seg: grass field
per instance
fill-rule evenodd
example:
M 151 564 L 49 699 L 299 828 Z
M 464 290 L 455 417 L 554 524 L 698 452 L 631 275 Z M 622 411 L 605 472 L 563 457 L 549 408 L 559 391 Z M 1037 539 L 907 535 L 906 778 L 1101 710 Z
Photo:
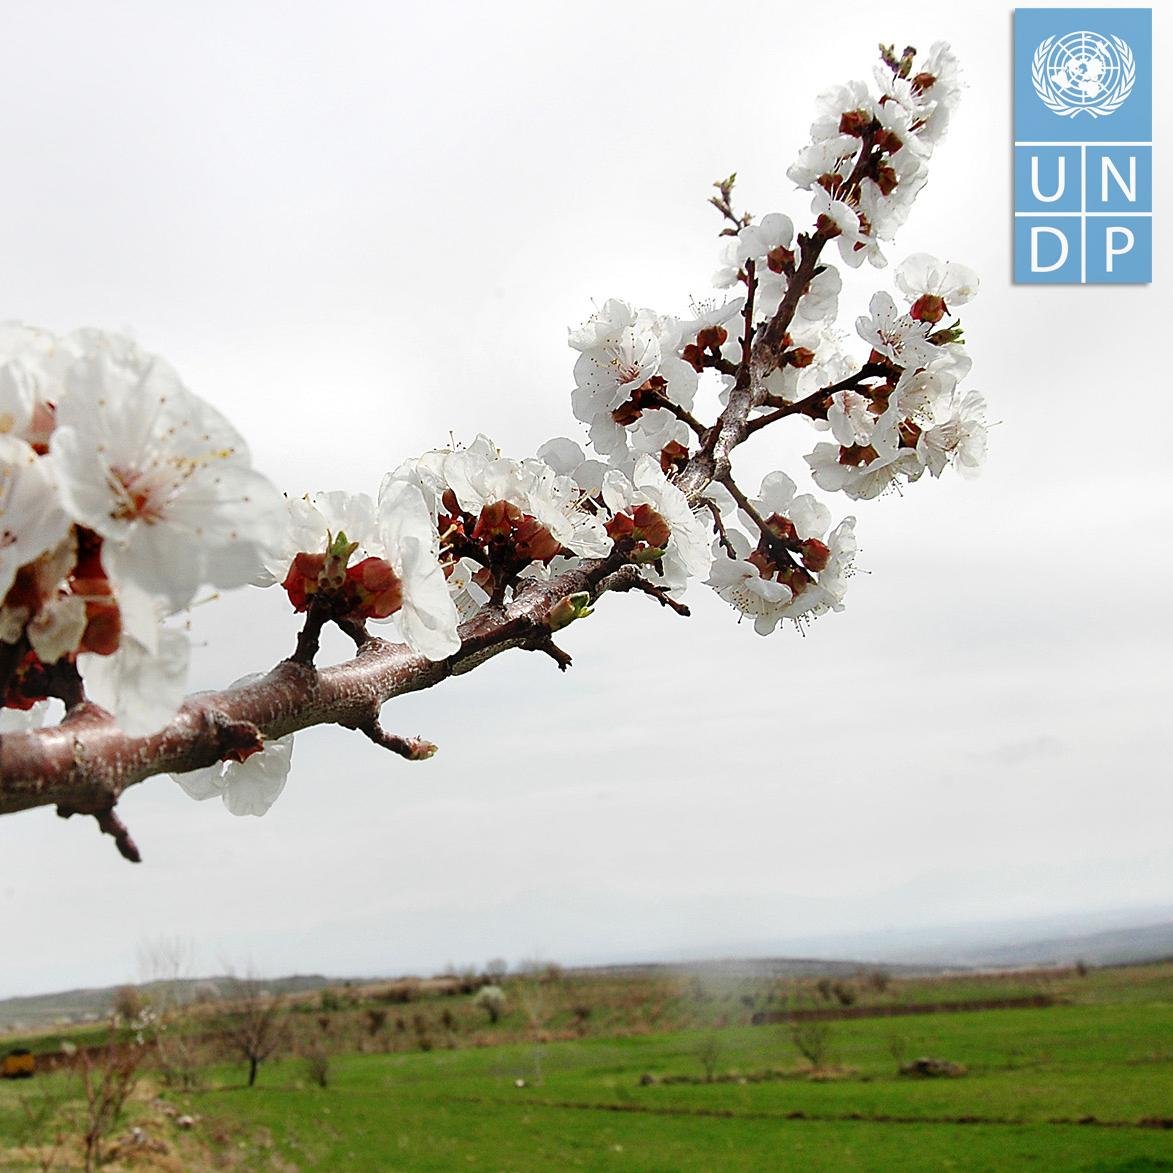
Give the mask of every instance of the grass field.
M 208 1068 L 203 1091 L 164 1098 L 199 1118 L 195 1128 L 179 1137 L 157 1102 L 135 1105 L 143 1127 L 178 1149 L 182 1164 L 156 1167 L 332 1170 L 539 1170 L 569 1168 L 654 1170 L 823 1169 L 830 1170 L 1173 1169 L 1173 1099 L 1173 965 L 1102 971 L 1051 988 L 1068 991 L 1063 1000 L 1046 1008 L 937 1013 L 905 1018 L 863 1018 L 831 1023 L 823 1075 L 815 1079 L 796 1055 L 787 1027 L 739 1025 L 545 1042 L 519 1042 L 332 1056 L 328 1088 L 312 1087 L 297 1059 L 266 1064 L 257 1087 L 243 1088 L 241 1068 Z M 948 1059 L 969 1069 L 961 1078 L 916 1079 L 897 1074 L 898 1059 L 923 1055 Z M 15 1088 L 0 1087 L 0 1128 L 14 1120 Z M 715 1078 L 707 1083 L 701 1054 L 707 1047 Z M 971 985 L 973 996 L 988 997 L 989 980 Z M 35 1168 L 0 1158 L 0 1168 Z M 921 1001 L 942 1001 L 917 989 Z M 910 1002 L 907 988 L 891 997 Z

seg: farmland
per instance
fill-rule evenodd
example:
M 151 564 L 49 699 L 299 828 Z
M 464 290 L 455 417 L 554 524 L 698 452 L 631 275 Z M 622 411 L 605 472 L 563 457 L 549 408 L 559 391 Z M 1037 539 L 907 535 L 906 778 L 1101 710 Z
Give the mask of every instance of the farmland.
M 319 1169 L 583 1168 L 676 1169 L 1173 1169 L 1173 963 L 1115 969 L 879 980 L 874 974 L 835 984 L 725 975 L 546 973 L 504 979 L 501 1017 L 490 1023 L 469 978 L 327 990 L 286 1004 L 292 1054 L 263 1063 L 256 1087 L 243 1087 L 243 1068 L 209 1049 L 194 1091 L 167 1089 L 148 1071 L 119 1136 L 135 1123 L 166 1152 L 131 1154 L 139 1167 Z M 0 1131 L 18 1140 L 20 1097 L 32 1094 L 32 1083 L 0 1087 Z M 898 1070 L 923 1055 L 957 1065 L 953 1077 L 917 1078 Z M 35 1138 L 22 1134 L 0 1168 L 34 1168 Z M 221 1006 L 185 1028 L 207 1037 L 232 1008 Z M 68 1089 L 72 1076 L 66 1071 L 38 1076 L 38 1086 Z M 795 1046 L 805 1022 L 816 1061 Z M 928 1009 L 969 1002 L 984 1009 Z M 311 1051 L 325 1057 L 316 1070 L 306 1060 Z M 180 1114 L 193 1118 L 187 1130 L 175 1125 Z

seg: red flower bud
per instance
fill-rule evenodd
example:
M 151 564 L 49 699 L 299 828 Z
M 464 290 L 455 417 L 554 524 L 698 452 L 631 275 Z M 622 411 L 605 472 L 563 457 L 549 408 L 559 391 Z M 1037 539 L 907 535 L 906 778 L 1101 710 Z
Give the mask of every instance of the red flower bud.
M 295 556 L 285 579 L 282 584 L 295 610 L 300 613 L 306 610 L 312 597 L 319 591 L 319 578 L 324 568 L 326 559 L 324 554 L 312 554 L 301 552 Z
M 515 548 L 519 556 L 528 562 L 535 560 L 547 564 L 562 551 L 561 545 L 540 522 L 526 514 L 517 525 L 514 532 Z
M 840 120 L 839 129 L 840 133 L 860 138 L 866 130 L 872 125 L 873 117 L 870 112 L 863 110 L 856 110 L 843 113 Z
M 697 345 L 703 350 L 718 350 L 728 339 L 728 331 L 722 326 L 717 325 L 704 328 L 697 334 Z
M 472 536 L 475 540 L 484 542 L 510 535 L 515 525 L 522 518 L 522 513 L 516 506 L 504 501 L 498 501 L 483 506 L 473 530 Z
M 686 463 L 689 454 L 687 447 L 676 441 L 670 441 L 662 450 L 660 456 L 660 463 L 662 471 L 667 475 L 673 468 L 680 468 Z
M 768 252 L 766 259 L 768 268 L 775 274 L 782 274 L 790 271 L 794 267 L 795 255 L 793 251 L 780 245 Z
M 683 348 L 681 355 L 683 360 L 688 363 L 700 374 L 705 369 L 704 354 L 698 345 L 690 343 Z
M 398 611 L 402 605 L 402 585 L 390 564 L 381 558 L 368 557 L 347 570 L 347 595 L 353 598 L 355 605 L 351 613 L 362 618 L 379 619 L 386 618 Z
M 85 603 L 86 613 L 86 626 L 78 648 L 78 652 L 90 652 L 101 655 L 111 655 L 120 647 L 121 628 L 121 617 L 119 605 L 112 599 L 106 600 L 94 600 L 87 598 Z M 74 592 L 79 595 L 84 593 L 81 587 L 85 584 L 83 580 L 74 584 Z
M 811 538 L 804 541 L 801 547 L 802 560 L 806 569 L 811 572 L 818 573 L 825 569 L 828 563 L 830 555 L 830 548 L 820 540 Z
M 794 526 L 790 519 L 778 514 L 774 514 L 764 520 L 766 527 L 772 535 L 786 543 L 792 544 L 797 542 L 797 534 Z
M 947 309 L 944 299 L 936 295 L 930 294 L 924 294 L 914 302 L 909 311 L 910 317 L 917 320 L 935 324 L 945 316 Z

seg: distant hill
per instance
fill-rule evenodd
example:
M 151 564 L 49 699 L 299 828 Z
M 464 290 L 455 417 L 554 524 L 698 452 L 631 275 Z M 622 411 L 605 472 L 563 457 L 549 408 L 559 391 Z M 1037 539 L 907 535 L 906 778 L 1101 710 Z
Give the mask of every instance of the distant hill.
M 1062 937 L 1038 941 L 964 950 L 959 951 L 958 962 L 970 966 L 995 967 L 1013 967 L 1029 965 L 1071 965 L 1081 961 L 1087 964 L 1102 966 L 1161 960 L 1173 957 L 1173 921 L 1159 924 Z
M 47 994 L 0 999 L 0 1034 L 42 1031 L 57 1026 L 67 1026 L 102 1020 L 110 1014 L 120 985 L 88 989 L 77 989 Z M 166 985 L 173 987 L 175 999 L 182 1002 L 233 997 L 231 992 L 240 979 L 227 975 L 180 980 Z M 343 979 L 331 978 L 321 975 L 293 975 L 261 982 L 266 990 L 282 994 L 310 992 L 329 986 L 342 984 Z M 163 983 L 145 983 L 139 988 L 146 995 Z
M 1094 967 L 1173 959 L 1173 920 L 1164 919 L 1157 923 L 1064 934 L 1063 925 L 1050 922 L 959 927 L 937 930 L 909 930 L 821 939 L 810 953 L 826 951 L 826 956 L 763 956 L 765 949 L 747 948 L 744 956 L 671 962 L 648 961 L 569 967 L 619 977 L 645 975 L 650 971 L 698 974 L 724 978 L 846 977 L 880 965 L 894 976 L 919 976 L 976 969 L 1008 969 L 1086 964 Z M 110 1014 L 119 986 L 0 999 L 0 1035 L 36 1032 L 101 1020 Z M 310 993 L 325 988 L 387 979 L 329 977 L 312 973 L 263 980 L 264 989 L 280 994 Z M 222 975 L 175 982 L 173 996 L 182 1001 L 231 999 L 237 978 Z M 780 942 L 778 953 L 804 953 L 814 942 Z M 149 996 L 151 983 L 140 988 Z

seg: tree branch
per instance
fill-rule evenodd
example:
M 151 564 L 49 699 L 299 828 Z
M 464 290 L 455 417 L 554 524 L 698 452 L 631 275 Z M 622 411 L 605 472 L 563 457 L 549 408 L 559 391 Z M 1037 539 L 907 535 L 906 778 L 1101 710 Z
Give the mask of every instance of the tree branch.
M 106 712 L 93 705 L 77 706 L 59 726 L 0 736 L 0 814 L 47 805 L 59 805 L 73 813 L 99 814 L 109 810 L 126 789 L 153 775 L 196 770 L 258 746 L 257 737 L 276 738 L 316 725 L 335 724 L 366 731 L 377 719 L 383 703 L 396 696 L 428 688 L 450 676 L 462 674 L 508 649 L 535 646 L 549 639 L 551 613 L 566 596 L 583 592 L 593 600 L 603 592 L 599 585 L 622 564 L 622 554 L 589 562 L 548 582 L 527 582 L 508 606 L 487 606 L 460 628 L 461 647 L 452 657 L 435 663 L 401 645 L 371 637 L 348 662 L 321 670 L 286 659 L 260 680 L 239 688 L 190 696 L 166 728 L 143 738 L 126 735 Z
M 383 732 L 378 722 L 381 706 L 398 695 L 429 688 L 513 648 L 547 651 L 564 669 L 570 657 L 552 648 L 551 632 L 562 624 L 567 597 L 582 594 L 592 603 L 607 590 L 646 590 L 634 569 L 626 569 L 627 553 L 618 549 L 606 558 L 590 561 L 547 582 L 521 583 L 511 603 L 489 603 L 460 628 L 461 648 L 440 663 L 359 630 L 347 631 L 358 647 L 354 658 L 342 664 L 319 670 L 309 663 L 317 643 L 316 617 L 308 617 L 295 654 L 257 681 L 234 689 L 190 696 L 167 727 L 147 737 L 131 737 L 118 727 L 108 713 L 89 703 L 75 703 L 59 726 L 0 736 L 0 814 L 55 804 L 62 814 L 93 814 L 129 859 L 138 853 L 112 808 L 127 788 L 157 774 L 185 772 L 257 750 L 262 738 L 275 739 L 315 725 L 334 724 L 360 730 L 377 743 L 400 753 L 414 743 Z M 777 312 L 754 342 L 750 361 L 743 362 L 726 406 L 674 480 L 692 504 L 702 508 L 704 491 L 714 479 L 729 483 L 731 453 L 750 433 L 749 417 L 762 397 L 755 372 L 767 366 L 774 337 L 781 340 L 818 267 L 818 256 L 830 235 L 820 231 L 800 240 L 801 258 Z M 687 610 L 654 589 L 647 592 L 677 611 Z

